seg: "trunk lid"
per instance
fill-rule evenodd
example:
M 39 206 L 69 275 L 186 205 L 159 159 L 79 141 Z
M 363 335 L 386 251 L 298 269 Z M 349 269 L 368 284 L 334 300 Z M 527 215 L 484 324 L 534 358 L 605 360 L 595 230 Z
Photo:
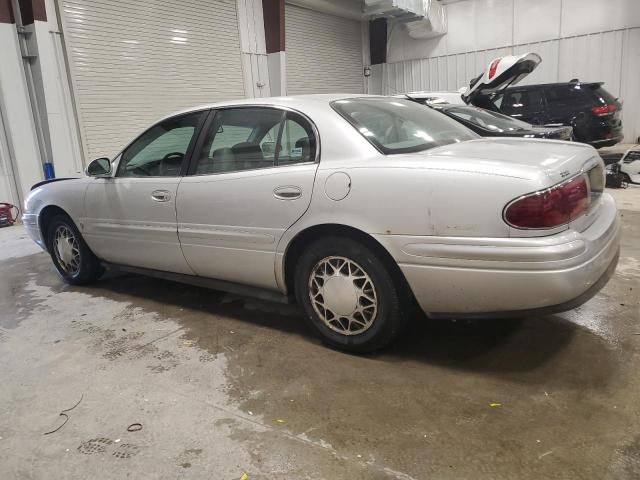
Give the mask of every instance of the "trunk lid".
M 486 71 L 471 81 L 470 86 L 462 95 L 462 99 L 468 104 L 475 104 L 475 100 L 479 97 L 500 92 L 506 88 L 519 82 L 536 68 L 542 61 L 540 55 L 533 53 L 527 53 L 522 55 L 514 56 L 511 55 L 494 59 L 488 66 Z
M 447 158 L 450 162 L 450 167 L 460 171 L 479 172 L 530 180 L 523 188 L 522 195 L 540 192 L 572 180 L 581 175 L 585 175 L 589 195 L 588 206 L 584 213 L 570 222 L 571 227 L 578 231 L 586 229 L 597 217 L 605 182 L 604 164 L 594 147 L 583 144 L 553 140 L 531 140 L 519 138 L 495 138 L 476 140 L 453 144 L 433 149 L 427 152 L 427 157 Z M 534 230 L 520 230 L 521 235 L 540 235 Z
M 542 183 L 537 187 L 544 188 L 556 184 L 599 165 L 604 168 L 601 159 L 593 147 L 583 144 L 553 140 L 532 140 L 521 138 L 488 138 L 452 144 L 426 151 L 426 157 L 447 157 L 454 168 L 485 172 L 522 178 L 539 179 Z

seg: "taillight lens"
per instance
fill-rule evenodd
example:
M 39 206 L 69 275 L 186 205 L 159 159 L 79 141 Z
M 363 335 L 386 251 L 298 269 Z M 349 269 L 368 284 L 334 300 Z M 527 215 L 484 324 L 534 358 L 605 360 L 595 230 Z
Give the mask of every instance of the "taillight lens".
M 565 224 L 579 216 L 587 210 L 590 200 L 588 183 L 585 175 L 580 175 L 566 182 L 545 190 L 526 195 L 512 202 L 505 208 L 504 219 L 511 226 L 524 229 L 537 229 L 552 228 Z
M 609 115 L 607 114 L 614 113 L 618 108 L 616 104 L 608 104 L 606 105 L 600 105 L 592 107 L 592 111 L 595 115 L 600 116 Z

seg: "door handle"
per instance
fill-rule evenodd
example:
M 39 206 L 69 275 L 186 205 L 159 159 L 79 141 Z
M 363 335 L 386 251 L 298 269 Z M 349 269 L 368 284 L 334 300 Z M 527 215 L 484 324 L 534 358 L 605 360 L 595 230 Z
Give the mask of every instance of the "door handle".
M 283 186 L 276 188 L 273 193 L 275 197 L 282 200 L 291 200 L 299 198 L 302 196 L 302 191 L 299 187 L 293 186 Z
M 159 202 L 166 202 L 170 200 L 171 198 L 171 194 L 169 191 L 165 190 L 156 190 L 151 193 L 151 197 L 154 201 Z

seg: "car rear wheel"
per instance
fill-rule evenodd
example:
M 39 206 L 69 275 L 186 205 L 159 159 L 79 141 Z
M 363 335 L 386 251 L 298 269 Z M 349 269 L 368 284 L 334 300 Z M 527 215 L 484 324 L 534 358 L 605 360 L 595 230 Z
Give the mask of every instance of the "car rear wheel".
M 380 349 L 396 338 L 403 329 L 406 319 L 402 306 L 400 289 L 389 270 L 373 251 L 361 244 L 350 239 L 339 237 L 330 237 L 312 243 L 302 254 L 296 270 L 295 285 L 297 301 L 305 310 L 307 321 L 324 342 L 335 348 L 351 352 L 362 353 Z
M 80 233 L 72 220 L 67 215 L 58 215 L 52 219 L 48 229 L 48 243 L 49 251 L 56 269 L 66 282 L 75 285 L 84 285 L 95 281 L 102 275 L 103 269 L 98 259 L 85 243 Z

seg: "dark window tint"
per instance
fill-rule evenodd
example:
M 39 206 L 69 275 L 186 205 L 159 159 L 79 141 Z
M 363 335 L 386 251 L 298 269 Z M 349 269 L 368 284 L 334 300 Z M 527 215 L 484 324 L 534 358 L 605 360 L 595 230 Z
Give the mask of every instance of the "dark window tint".
M 553 107 L 572 106 L 578 105 L 587 101 L 589 101 L 580 85 L 561 85 L 557 86 L 545 88 L 545 93 L 548 104 Z
M 298 114 L 271 108 L 251 107 L 249 108 L 232 108 L 217 111 L 207 133 L 194 170 L 194 174 L 213 174 L 258 169 L 305 162 L 314 160 L 316 144 L 312 130 L 307 121 Z
M 616 102 L 616 98 L 599 84 L 589 84 L 585 89 L 591 96 L 593 98 L 601 104 L 613 104 Z
M 123 153 L 117 172 L 117 177 L 142 177 L 153 176 L 157 177 L 176 176 L 180 174 L 186 153 L 203 112 L 198 112 L 166 120 L 152 127 L 135 140 Z
M 538 90 L 517 90 L 513 91 L 507 91 L 504 95 L 500 107 L 501 111 L 508 115 L 517 115 L 527 111 L 532 112 L 541 110 L 544 106 L 544 101 L 541 92 Z

